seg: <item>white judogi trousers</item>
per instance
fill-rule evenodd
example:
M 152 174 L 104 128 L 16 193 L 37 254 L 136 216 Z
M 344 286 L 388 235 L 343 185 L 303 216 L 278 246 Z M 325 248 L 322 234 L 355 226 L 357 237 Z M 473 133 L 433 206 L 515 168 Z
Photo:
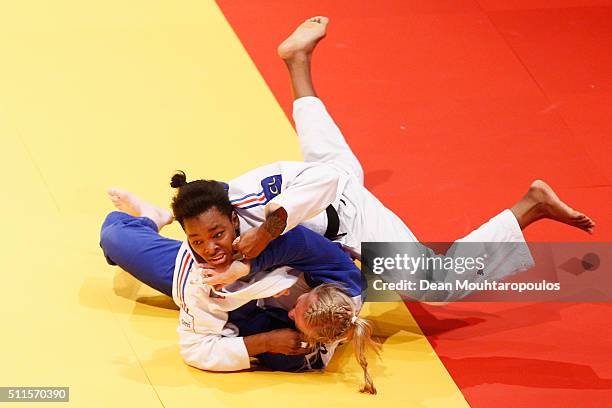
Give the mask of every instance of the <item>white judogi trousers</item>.
M 313 97 L 303 97 L 294 101 L 293 115 L 304 161 L 324 163 L 331 165 L 350 176 L 342 195 L 342 200 L 336 206 L 340 220 L 340 233 L 347 234 L 337 240 L 356 257 L 361 258 L 361 242 L 418 242 L 417 238 L 401 219 L 384 205 L 363 186 L 364 176 L 362 167 L 320 99 Z M 487 254 L 487 269 L 484 274 L 489 279 L 499 280 L 518 272 L 529 269 L 534 263 L 517 220 L 509 209 L 505 209 L 468 235 L 456 241 L 449 253 L 452 256 L 470 256 L 475 258 Z M 504 243 L 506 242 L 519 243 L 523 245 L 479 245 L 471 243 Z M 452 277 L 444 275 L 442 271 L 435 272 L 438 281 L 444 281 Z M 446 300 L 454 300 L 468 294 L 459 292 L 450 295 Z M 433 251 L 429 251 L 430 256 L 434 256 Z M 459 245 L 464 242 L 470 245 Z

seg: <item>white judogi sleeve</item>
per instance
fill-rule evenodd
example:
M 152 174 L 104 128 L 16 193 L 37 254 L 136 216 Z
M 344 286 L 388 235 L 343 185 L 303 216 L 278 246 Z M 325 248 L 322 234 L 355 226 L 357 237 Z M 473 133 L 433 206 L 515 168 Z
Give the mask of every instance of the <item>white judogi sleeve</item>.
M 260 225 L 269 214 L 282 207 L 288 212 L 287 225 L 283 233 L 312 218 L 324 211 L 326 207 L 339 201 L 347 181 L 348 176 L 331 165 L 318 163 L 288 162 L 277 162 L 253 170 L 229 182 L 229 196 L 230 200 L 240 215 L 252 226 Z M 326 227 L 326 219 L 322 219 L 323 226 L 316 226 L 312 229 L 318 232 Z
M 237 330 L 227 323 L 227 312 L 207 313 L 202 310 L 192 309 L 188 312 L 181 308 L 181 323 L 178 328 L 180 353 L 184 361 L 189 365 L 200 369 L 212 371 L 235 371 L 250 368 L 250 358 L 242 337 L 238 337 Z M 193 321 L 195 329 L 189 329 L 184 325 L 184 321 Z
M 235 371 L 250 368 L 250 359 L 243 338 L 238 336 L 238 329 L 228 321 L 228 312 L 237 309 L 252 300 L 272 296 L 290 287 L 297 281 L 297 277 L 287 274 L 289 268 L 280 268 L 268 273 L 255 274 L 249 282 L 238 282 L 229 286 L 231 293 L 213 292 L 211 286 L 200 284 L 193 268 L 197 265 L 186 242 L 184 242 L 179 251 L 175 265 L 173 284 L 173 299 L 180 309 L 179 324 L 178 328 L 180 353 L 186 364 L 200 369 L 212 371 Z

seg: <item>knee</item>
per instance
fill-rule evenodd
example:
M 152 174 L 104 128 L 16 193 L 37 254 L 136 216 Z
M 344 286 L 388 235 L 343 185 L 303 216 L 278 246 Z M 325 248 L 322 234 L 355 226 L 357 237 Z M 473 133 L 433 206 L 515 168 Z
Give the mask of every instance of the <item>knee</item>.
M 100 242 L 99 244 L 107 261 L 111 265 L 118 265 L 113 259 L 117 259 L 117 252 L 119 249 L 119 243 L 117 237 L 116 229 L 114 226 L 110 226 L 102 229 L 100 237 Z
M 101 242 L 100 242 L 103 247 L 107 244 L 111 244 L 118 228 L 121 224 L 121 221 L 130 216 L 128 214 L 116 211 L 115 211 L 108 214 L 102 224 L 100 234 L 101 238 Z
M 129 219 L 134 218 L 134 217 L 126 213 L 118 211 L 113 211 L 108 214 L 105 219 L 101 227 L 102 231 L 109 227 L 127 219 Z
M 121 243 L 122 239 L 123 224 L 122 221 L 131 216 L 125 213 L 115 211 L 107 215 L 107 216 L 102 225 L 100 235 L 100 245 L 108 262 L 113 265 L 116 264 L 112 259 L 117 259 L 122 247 Z
M 362 167 L 358 161 L 355 165 L 355 167 L 354 172 L 355 176 L 361 185 L 365 184 L 364 183 L 364 172 Z
M 357 179 L 359 183 L 363 185 L 364 181 L 364 171 L 360 163 L 353 153 L 348 153 L 344 158 L 346 164 L 345 169 L 349 174 Z

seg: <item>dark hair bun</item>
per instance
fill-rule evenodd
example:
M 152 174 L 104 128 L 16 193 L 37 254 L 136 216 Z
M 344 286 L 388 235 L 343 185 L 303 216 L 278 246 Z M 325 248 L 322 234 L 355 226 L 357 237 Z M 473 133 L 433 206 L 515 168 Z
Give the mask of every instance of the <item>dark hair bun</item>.
M 186 174 L 182 171 L 178 171 L 172 176 L 170 185 L 174 188 L 179 188 L 187 184 Z

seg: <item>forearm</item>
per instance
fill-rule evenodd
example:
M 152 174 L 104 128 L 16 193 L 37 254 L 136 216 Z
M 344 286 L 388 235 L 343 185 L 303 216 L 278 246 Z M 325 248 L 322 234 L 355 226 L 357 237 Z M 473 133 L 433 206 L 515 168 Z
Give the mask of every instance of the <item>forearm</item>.
M 268 333 L 260 333 L 254 335 L 243 337 L 244 343 L 248 352 L 248 355 L 252 357 L 269 351 L 268 348 Z
M 283 192 L 270 200 L 266 205 L 264 210 L 266 218 L 275 213 L 278 209 L 283 208 L 287 215 L 284 217 L 285 227 L 281 234 L 310 219 L 318 214 L 335 201 L 337 198 L 341 181 L 340 173 L 331 166 L 323 165 L 316 165 L 304 170 L 290 183 L 286 187 Z
M 234 244 L 234 249 L 242 254 L 245 258 L 249 259 L 257 257 L 273 240 L 281 235 L 286 230 L 288 214 L 284 207 L 279 207 L 274 211 L 266 215 L 265 221 L 259 226 L 245 231 Z
M 287 211 L 282 207 L 280 207 L 267 216 L 265 221 L 257 229 L 257 239 L 260 243 L 264 243 L 263 248 L 269 244 L 270 242 L 281 235 L 287 226 Z
M 250 364 L 249 355 L 242 337 L 227 337 L 219 335 L 204 334 L 181 330 L 179 333 L 179 345 L 180 353 L 186 363 L 191 366 L 201 369 L 211 371 L 236 371 L 249 368 Z
M 249 336 L 243 337 L 243 341 L 246 347 L 249 356 L 257 356 L 263 353 L 267 353 L 291 355 L 298 355 L 305 354 L 307 350 L 302 347 L 302 336 L 300 332 L 287 328 L 282 329 L 278 329 Z
M 287 217 L 288 215 L 286 211 L 283 207 L 280 207 L 272 213 L 267 216 L 265 221 L 260 227 L 260 229 L 270 241 L 275 238 L 281 235 L 281 234 L 285 229 L 287 225 Z
M 331 242 L 324 237 L 302 226 L 298 226 L 272 241 L 262 253 L 251 261 L 251 274 L 281 266 L 287 266 L 299 270 L 304 273 L 304 277 L 309 285 L 313 287 L 323 283 L 337 283 L 345 286 L 352 296 L 359 295 L 361 291 L 361 272 L 350 258 L 341 248 L 338 244 Z

